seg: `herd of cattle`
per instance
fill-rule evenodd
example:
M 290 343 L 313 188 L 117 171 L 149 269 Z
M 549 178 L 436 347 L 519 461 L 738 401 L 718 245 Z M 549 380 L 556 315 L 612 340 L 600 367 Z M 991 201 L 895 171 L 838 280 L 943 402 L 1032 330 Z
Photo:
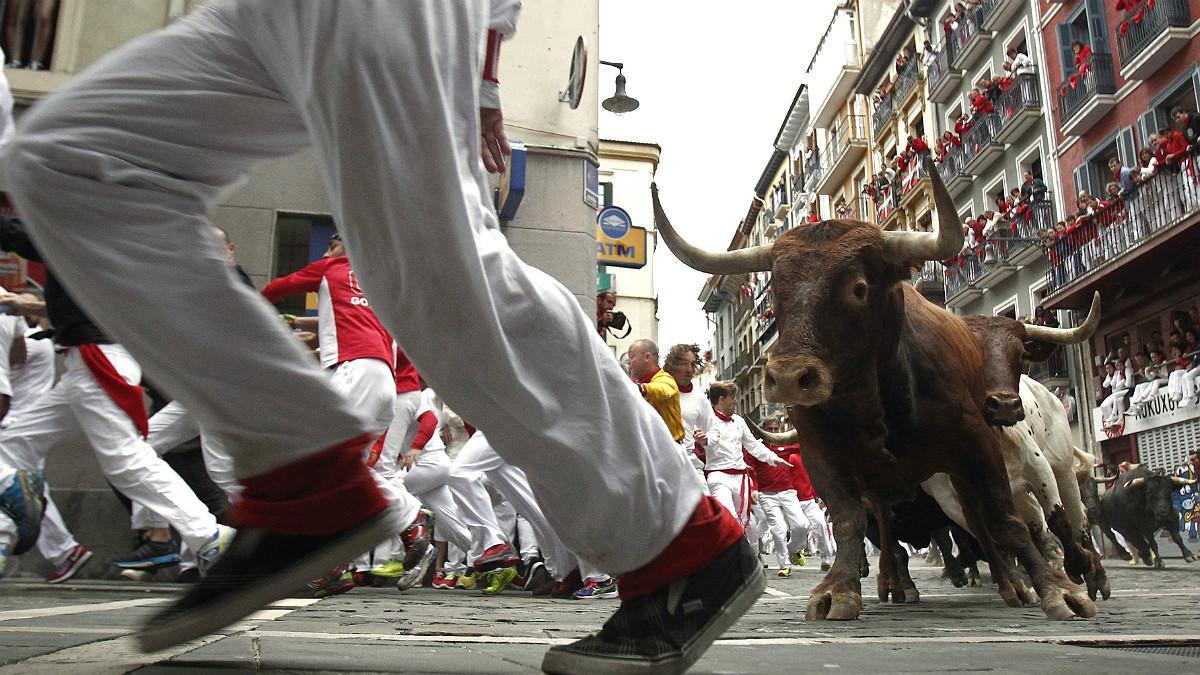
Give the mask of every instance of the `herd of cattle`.
M 1063 406 L 1042 384 L 1021 374 L 1025 362 L 1046 360 L 1058 346 L 1088 340 L 1100 322 L 1099 294 L 1094 297 L 1087 319 L 1075 329 L 1059 329 L 1029 325 L 1002 317 L 959 317 L 925 299 L 909 282 L 915 266 L 956 256 L 964 243 L 954 205 L 934 166 L 928 166 L 937 228 L 932 232 L 890 232 L 857 220 L 830 220 L 794 227 L 769 244 L 723 252 L 708 252 L 682 240 L 668 219 L 652 186 L 656 227 L 673 254 L 694 269 L 719 276 L 769 271 L 779 335 L 765 366 L 764 397 L 787 406 L 792 432 L 762 435 L 779 444 L 802 440 L 806 467 L 829 512 L 837 545 L 836 562 L 808 598 L 807 619 L 853 620 L 862 611 L 861 577 L 867 575 L 864 535 L 879 545 L 878 597 L 898 603 L 918 602 L 919 593 L 909 574 L 903 541 L 923 547 L 934 539 L 943 552 L 947 576 L 958 586 L 977 581 L 976 559 L 986 562 L 1003 601 L 1016 608 L 1037 601 L 1050 619 L 1095 616 L 1095 596 L 1109 597 L 1110 586 L 1091 532 L 1120 533 L 1145 565 L 1163 566 L 1153 535 L 1165 527 L 1190 563 L 1196 559 L 1182 544 L 1170 495 L 1183 478 L 1159 476 L 1141 467 L 1120 475 L 1101 503 L 1092 473 L 1093 458 L 1075 447 Z M 951 556 L 950 536 L 959 553 Z

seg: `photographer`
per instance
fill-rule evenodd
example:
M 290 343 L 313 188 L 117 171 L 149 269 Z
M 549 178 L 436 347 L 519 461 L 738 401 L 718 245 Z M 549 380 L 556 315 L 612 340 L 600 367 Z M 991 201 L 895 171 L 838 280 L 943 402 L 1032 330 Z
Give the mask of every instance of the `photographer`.
M 613 311 L 616 301 L 615 291 L 607 290 L 597 293 L 596 300 L 597 305 L 596 316 L 597 331 L 601 338 L 606 340 L 608 330 L 626 330 L 625 334 L 617 337 L 626 337 L 629 333 L 630 326 L 624 313 L 619 311 Z

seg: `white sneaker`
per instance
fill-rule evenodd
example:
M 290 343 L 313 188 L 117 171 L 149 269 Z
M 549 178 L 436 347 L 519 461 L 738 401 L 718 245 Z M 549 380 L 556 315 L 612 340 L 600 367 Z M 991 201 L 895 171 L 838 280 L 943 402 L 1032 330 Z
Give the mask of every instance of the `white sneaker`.
M 215 563 L 228 548 L 236 534 L 236 529 L 223 525 L 218 525 L 218 529 L 202 547 L 195 554 L 197 567 L 202 577 L 206 572 Z

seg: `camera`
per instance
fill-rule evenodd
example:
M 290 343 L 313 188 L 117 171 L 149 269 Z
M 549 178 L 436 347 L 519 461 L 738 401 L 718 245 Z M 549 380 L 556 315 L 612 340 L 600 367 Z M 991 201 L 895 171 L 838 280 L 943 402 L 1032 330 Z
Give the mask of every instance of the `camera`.
M 623 312 L 617 311 L 612 311 L 612 317 L 608 324 L 608 327 L 615 330 L 621 330 L 627 325 L 627 317 Z

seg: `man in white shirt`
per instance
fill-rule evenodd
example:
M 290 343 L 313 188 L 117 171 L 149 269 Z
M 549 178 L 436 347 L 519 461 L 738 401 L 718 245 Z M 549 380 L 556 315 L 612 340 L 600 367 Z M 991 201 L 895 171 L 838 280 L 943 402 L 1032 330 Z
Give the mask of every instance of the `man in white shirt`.
M 706 458 L 704 471 L 710 494 L 724 506 L 745 526 L 749 521 L 751 493 L 749 469 L 743 457 L 743 452 L 749 452 L 754 457 L 771 466 L 792 466 L 789 462 L 772 453 L 762 442 L 753 436 L 743 419 L 736 413 L 737 386 L 731 383 L 715 383 L 709 388 L 708 395 L 715 419 L 707 432 Z
M 697 471 L 702 473 L 704 466 L 703 449 L 707 444 L 707 429 L 711 426 L 714 419 L 711 406 L 704 391 L 697 389 L 693 383 L 697 368 L 699 349 L 698 345 L 678 344 L 672 347 L 665 360 L 663 368 L 675 379 L 680 391 L 680 409 L 684 431 L 684 435 L 680 442 L 681 449 Z

